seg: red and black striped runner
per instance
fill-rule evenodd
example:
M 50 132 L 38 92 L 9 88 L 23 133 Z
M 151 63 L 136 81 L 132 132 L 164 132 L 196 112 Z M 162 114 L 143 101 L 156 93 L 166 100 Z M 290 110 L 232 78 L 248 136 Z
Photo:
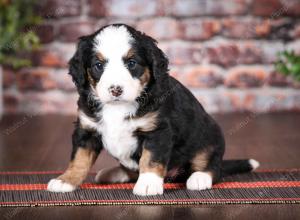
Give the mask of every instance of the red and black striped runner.
M 291 170 L 284 170 L 257 172 L 230 176 L 223 178 L 221 182 L 214 185 L 213 189 L 201 191 L 190 191 L 185 189 L 185 184 L 179 183 L 166 183 L 164 195 L 144 197 L 133 195 L 132 191 L 134 183 L 122 184 L 108 184 L 102 185 L 93 183 L 93 179 L 94 173 L 90 175 L 85 183 L 81 185 L 80 189 L 70 193 L 54 193 L 46 191 L 47 183 L 50 179 L 54 178 L 61 172 L 53 171 L 27 172 L 0 172 L 0 206 L 45 206 L 68 205 L 117 205 L 150 204 L 164 204 L 168 205 L 173 204 L 261 204 L 284 203 L 300 203 L 300 169 L 295 169 Z

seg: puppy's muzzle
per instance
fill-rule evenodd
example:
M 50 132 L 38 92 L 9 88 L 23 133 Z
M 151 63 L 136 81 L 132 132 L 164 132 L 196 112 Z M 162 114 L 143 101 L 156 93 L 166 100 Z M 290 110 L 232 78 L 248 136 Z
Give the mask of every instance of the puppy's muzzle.
M 113 85 L 111 86 L 110 86 L 108 90 L 109 90 L 110 94 L 115 97 L 118 97 L 122 95 L 123 91 L 122 87 L 117 85 Z

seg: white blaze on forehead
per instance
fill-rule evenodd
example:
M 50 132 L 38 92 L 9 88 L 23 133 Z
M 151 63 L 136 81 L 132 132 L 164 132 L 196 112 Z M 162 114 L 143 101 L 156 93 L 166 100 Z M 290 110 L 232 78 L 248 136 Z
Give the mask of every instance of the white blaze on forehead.
M 95 37 L 94 44 L 95 48 L 95 52 L 101 52 L 102 55 L 106 58 L 110 59 L 119 58 L 127 54 L 131 47 L 130 43 L 133 39 L 131 35 L 125 26 L 109 26 L 104 29 Z

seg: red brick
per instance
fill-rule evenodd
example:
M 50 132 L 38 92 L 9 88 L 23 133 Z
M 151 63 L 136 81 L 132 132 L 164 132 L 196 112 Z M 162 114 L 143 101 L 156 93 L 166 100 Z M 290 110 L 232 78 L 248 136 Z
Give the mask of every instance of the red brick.
M 298 90 L 288 89 L 270 89 L 260 88 L 258 89 L 250 89 L 252 90 L 238 89 L 231 90 L 221 89 L 218 90 L 214 89 L 205 89 L 193 90 L 193 92 L 198 99 L 202 104 L 207 111 L 212 113 L 216 112 L 221 113 L 242 111 L 243 112 L 247 111 L 251 111 L 254 117 L 261 113 L 277 111 L 295 110 L 300 111 L 300 94 Z M 234 130 L 229 131 L 233 132 Z
M 22 91 L 32 90 L 39 91 L 43 91 L 47 90 L 58 89 L 68 91 L 74 91 L 75 87 L 72 81 L 70 76 L 67 74 L 69 70 L 65 69 L 59 70 L 55 70 L 44 68 L 28 68 L 21 70 L 17 75 L 17 82 L 18 88 Z
M 266 81 L 268 85 L 276 87 L 287 87 L 289 84 L 289 80 L 285 75 L 278 73 L 274 71 L 267 77 Z
M 300 39 L 300 23 L 298 24 L 297 24 L 292 32 L 292 35 L 295 39 L 296 38 Z
M 261 54 L 262 58 L 261 62 L 267 64 L 272 64 L 278 60 L 278 53 L 284 50 L 285 49 L 285 45 L 282 42 L 278 41 L 267 41 L 265 42 L 258 42 L 256 45 L 256 47 L 261 49 Z
M 47 70 L 43 69 L 25 69 L 18 72 L 17 77 L 17 84 L 19 89 L 22 90 L 44 90 L 51 89 L 55 88 L 55 83 L 51 80 L 49 80 L 49 73 Z
M 219 21 L 214 19 L 184 19 L 180 24 L 181 34 L 181 38 L 189 40 L 206 40 L 212 37 L 217 34 L 220 30 L 221 29 L 221 25 Z
M 253 12 L 255 15 L 266 16 L 270 16 L 277 11 L 278 11 L 281 9 L 282 5 L 280 1 L 281 0 L 253 0 L 253 9 L 252 7 Z
M 35 31 L 39 37 L 41 43 L 48 43 L 53 41 L 55 37 L 54 30 L 54 29 L 53 25 L 43 24 L 44 25 L 39 25 L 35 30 Z
M 246 39 L 250 38 L 263 37 L 267 36 L 270 34 L 271 28 L 269 20 L 248 19 L 232 18 L 227 18 L 223 20 L 223 32 L 224 36 L 241 39 Z
M 254 43 L 250 42 L 243 42 L 243 43 L 238 45 L 239 49 L 239 55 L 236 60 L 236 63 L 239 64 L 252 64 L 261 63 L 262 59 L 262 53 L 261 48 Z
M 216 3 L 216 2 L 209 0 L 189 0 L 183 1 L 179 0 L 175 0 L 171 1 L 167 0 L 167 4 L 164 4 L 165 8 L 164 9 L 164 13 L 173 15 L 178 16 L 192 16 L 211 15 L 215 16 L 232 15 L 240 15 L 246 13 L 248 7 L 247 0 L 221 0 Z
M 18 104 L 19 100 L 18 96 L 13 95 L 13 93 L 11 93 L 5 92 L 4 95 L 4 105 L 7 106 L 16 106 Z
M 32 54 L 32 61 L 34 65 L 50 67 L 63 67 L 67 66 L 67 64 L 64 59 L 64 54 L 59 54 L 55 51 L 51 51 L 43 49 L 42 50 L 36 51 Z
M 286 13 L 288 15 L 298 17 L 300 16 L 300 2 L 297 0 L 286 0 L 286 2 L 284 2 L 285 7 L 287 8 Z
M 294 27 L 294 23 L 293 19 L 289 18 L 279 18 L 281 19 L 276 19 L 270 20 L 271 28 L 271 32 L 269 36 L 269 39 L 272 40 L 277 40 L 279 39 L 283 41 L 289 41 L 293 39 L 292 32 Z
M 224 98 L 228 99 L 231 107 L 234 112 L 233 108 L 235 111 L 239 111 L 252 110 L 253 102 L 255 99 L 255 95 L 249 92 L 248 93 L 246 92 L 244 93 L 240 91 L 237 92 L 225 91 L 222 98 Z
M 158 19 L 149 19 L 140 21 L 137 25 L 137 29 L 143 32 L 144 32 L 154 38 L 166 40 L 167 39 L 173 39 L 177 37 L 179 33 L 178 24 L 175 19 L 169 18 L 162 18 Z
M 271 19 L 281 17 L 285 15 L 295 16 L 299 16 L 300 12 L 300 2 L 296 0 L 283 0 L 285 1 L 279 0 L 254 0 L 253 5 L 253 14 L 261 16 L 269 16 Z
M 228 103 L 228 99 L 223 98 L 223 97 L 222 93 L 217 92 L 217 90 L 215 89 L 194 89 L 192 91 L 195 96 L 205 109 L 207 112 L 212 113 L 216 113 L 233 111 L 233 110 L 229 104 L 226 103 Z
M 300 81 L 294 80 L 296 79 L 291 79 L 292 83 L 292 87 L 296 89 L 300 89 Z
M 180 74 L 182 74 L 184 70 L 178 66 L 177 65 L 173 66 L 174 65 L 169 65 L 169 75 L 174 77 L 174 78 L 178 79 Z
M 260 91 L 260 93 L 257 92 L 255 95 L 255 98 L 251 107 L 252 110 L 258 112 L 272 112 L 285 111 L 290 110 L 288 111 L 294 110 L 299 111 L 300 109 L 300 99 L 299 92 L 296 91 L 298 90 L 277 89 L 270 89 L 266 91 Z
M 3 95 L 3 99 L 4 113 L 19 113 L 20 109 L 19 110 L 18 105 L 20 101 L 21 97 L 20 98 L 20 93 L 16 91 L 6 90 L 4 90 Z
M 203 88 L 216 87 L 222 84 L 223 82 L 222 71 L 221 69 L 214 66 L 202 65 L 201 66 L 197 66 L 188 68 L 183 72 L 185 73 L 178 74 L 176 78 L 188 87 Z
M 211 63 L 217 64 L 221 65 L 225 67 L 233 66 L 239 64 L 253 64 L 260 63 L 262 59 L 262 52 L 260 48 L 253 42 L 249 42 L 237 43 L 229 41 L 213 41 L 205 46 L 205 51 L 203 57 L 203 59 Z
M 221 44 L 217 45 L 213 44 L 211 46 L 207 46 L 205 49 L 204 58 L 206 60 L 210 63 L 218 64 L 226 67 L 230 66 L 238 64 L 237 63 L 237 58 L 238 58 L 240 54 L 238 46 L 235 44 Z
M 38 13 L 40 14 L 46 18 L 54 18 L 70 16 L 75 16 L 80 14 L 81 10 L 81 0 L 67 0 L 63 1 L 59 0 L 44 0 L 46 1 L 41 1 L 39 2 L 39 6 Z
M 61 24 L 59 30 L 59 34 L 60 40 L 64 41 L 65 42 L 74 42 L 78 41 L 78 38 L 85 35 L 88 35 L 94 32 L 95 30 L 94 22 L 90 21 L 77 21 L 79 22 L 65 23 Z
M 296 54 L 300 55 L 300 39 L 298 39 L 294 41 L 287 44 L 285 48 L 287 50 L 293 50 Z
M 257 87 L 261 87 L 265 82 L 266 78 L 268 74 L 265 69 L 258 67 L 236 67 L 229 70 L 226 76 L 225 83 L 226 86 L 231 87 L 246 88 Z
M 39 50 L 35 51 L 31 54 L 31 58 L 32 62 L 35 66 L 56 67 L 67 67 L 69 59 L 72 57 L 75 52 L 75 48 L 76 48 L 75 44 L 63 43 L 55 43 L 43 47 Z
M 110 0 L 104 1 L 94 0 L 90 0 L 90 14 L 93 16 L 104 16 L 129 17 L 137 17 L 152 16 L 157 15 L 158 5 L 158 1 L 154 0 L 134 0 L 130 1 L 126 0 Z
M 93 0 L 89 0 L 89 13 L 91 16 L 104 17 L 106 14 L 106 8 L 105 1 Z M 111 2 L 109 1 L 108 1 L 106 2 Z
M 264 62 L 269 62 L 274 61 L 266 58 L 264 56 L 272 55 L 276 56 L 276 54 L 280 45 L 273 50 L 267 50 L 267 45 L 262 44 L 259 42 L 251 41 L 247 41 L 236 43 L 234 41 L 220 40 L 213 40 L 202 44 L 196 43 L 190 43 L 178 41 L 173 42 L 169 43 L 160 44 L 160 46 L 170 59 L 171 64 L 180 65 L 187 64 L 208 63 L 217 64 L 226 67 L 234 66 L 240 64 L 256 64 Z
M 275 71 L 274 71 L 267 77 L 266 82 L 267 84 L 273 87 L 288 87 L 296 89 L 300 89 L 300 81 L 297 81 L 296 79 L 289 75 L 290 76 L 287 76 L 279 72 Z
M 56 42 L 44 48 L 50 51 L 52 51 L 63 56 L 60 57 L 65 61 L 63 62 L 68 62 L 69 60 L 74 54 L 76 50 L 76 44 L 72 43 L 58 43 Z
M 190 64 L 194 63 L 202 58 L 201 55 L 201 46 L 184 42 L 176 42 L 178 41 L 170 43 L 159 44 L 159 46 L 166 54 L 169 59 L 170 63 L 176 65 Z
M 11 87 L 15 85 L 16 75 L 15 71 L 9 68 L 4 68 L 2 69 L 3 77 L 3 88 L 5 89 Z
M 68 69 L 62 69 L 56 70 L 58 69 L 52 69 L 49 73 L 50 80 L 52 80 L 55 84 L 55 88 L 61 90 L 68 92 L 71 92 L 76 90 L 76 88 L 73 82 L 71 76 L 67 73 L 69 72 Z

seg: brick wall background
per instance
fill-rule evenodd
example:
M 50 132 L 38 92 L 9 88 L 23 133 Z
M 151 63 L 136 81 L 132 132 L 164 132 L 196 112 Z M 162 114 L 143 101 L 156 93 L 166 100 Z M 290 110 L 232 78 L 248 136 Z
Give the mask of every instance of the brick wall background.
M 74 53 L 76 40 L 79 36 L 88 34 L 109 23 L 122 22 L 133 26 L 145 32 L 159 40 L 159 45 L 166 53 L 170 60 L 171 74 L 191 89 L 209 112 L 226 112 L 247 110 L 257 112 L 263 112 L 287 110 L 300 110 L 300 83 L 275 72 L 272 64 L 276 59 L 276 54 L 285 49 L 293 49 L 300 54 L 300 0 L 141 0 L 108 0 L 104 1 L 94 0 L 43 0 L 36 12 L 44 16 L 44 24 L 32 28 L 39 34 L 43 45 L 39 50 L 29 55 L 33 63 L 32 68 L 25 68 L 16 72 L 6 68 L 4 72 L 4 91 L 5 113 L 15 112 L 58 113 L 73 114 L 77 111 L 75 105 L 77 98 L 74 86 L 67 72 L 67 62 Z

